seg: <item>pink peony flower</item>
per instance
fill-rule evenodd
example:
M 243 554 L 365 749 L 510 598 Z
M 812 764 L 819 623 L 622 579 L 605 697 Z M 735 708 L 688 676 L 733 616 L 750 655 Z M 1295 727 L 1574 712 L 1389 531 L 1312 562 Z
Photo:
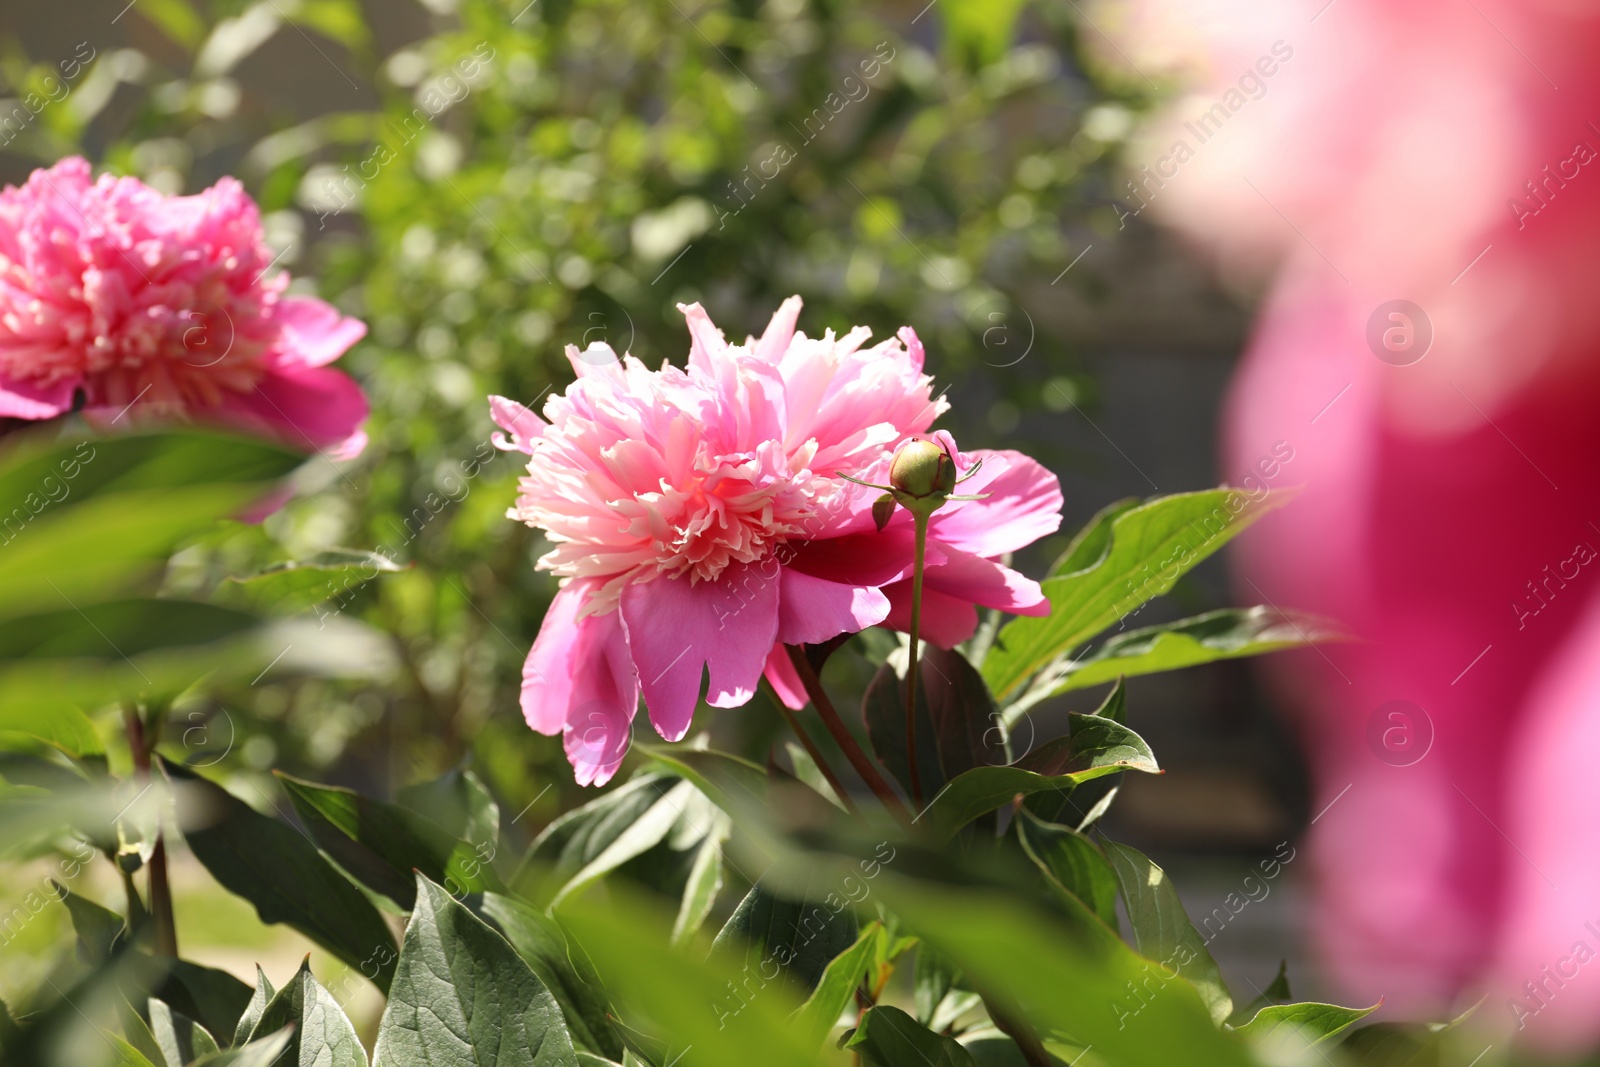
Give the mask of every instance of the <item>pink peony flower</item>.
M 284 295 L 287 274 L 266 277 L 274 259 L 263 241 L 257 208 L 236 180 L 228 178 L 196 196 L 168 197 L 133 179 L 103 175 L 93 182 L 88 162 L 75 156 L 34 172 L 23 186 L 0 190 L 0 416 L 44 420 L 71 411 L 81 390 L 86 417 L 98 423 L 191 420 L 268 436 L 344 458 L 363 448 L 366 400 L 352 379 L 327 367 L 366 332 L 364 325 L 315 298 Z
M 566 351 L 579 378 L 544 407 L 546 420 L 505 397 L 491 397 L 497 445 L 530 455 L 512 517 L 544 530 L 553 547 L 538 564 L 563 580 L 525 665 L 521 707 L 532 729 L 561 734 L 580 783 L 604 784 L 624 756 L 640 692 L 659 733 L 672 742 L 685 736 L 703 688 L 712 707 L 735 707 L 749 701 L 764 671 L 789 703 L 805 702 L 782 654 L 782 644 L 813 643 L 880 623 L 903 627 L 908 613 L 912 543 L 909 516 L 901 513 L 879 532 L 870 512 L 878 493 L 837 475 L 882 481 L 895 446 L 928 428 L 946 406 L 922 371 L 923 347 L 911 329 L 868 348 L 866 327 L 813 339 L 794 329 L 802 302 L 785 300 L 761 338 L 730 346 L 699 304 L 682 307 L 693 339 L 688 367 L 653 370 L 601 343 Z M 991 559 L 1057 529 L 1061 499 L 1055 476 L 1016 452 L 979 453 L 986 466 L 968 485 L 988 499 L 949 504 L 930 533 L 923 614 L 925 637 L 947 645 L 967 638 L 976 626 L 976 604 L 1036 615 L 1049 610 L 1036 584 Z

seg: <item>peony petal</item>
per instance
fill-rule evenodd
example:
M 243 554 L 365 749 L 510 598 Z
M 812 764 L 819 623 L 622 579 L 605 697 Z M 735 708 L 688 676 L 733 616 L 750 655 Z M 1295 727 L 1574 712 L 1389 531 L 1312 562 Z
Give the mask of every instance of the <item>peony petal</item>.
M 78 381 L 69 380 L 41 388 L 0 375 L 0 417 L 36 420 L 53 418 L 71 410 Z
M 969 602 L 1018 614 L 1042 616 L 1050 614 L 1050 605 L 1038 583 L 997 562 L 943 546 L 944 562 L 936 566 L 930 565 L 925 569 L 924 586 Z
M 776 364 L 787 350 L 793 338 L 799 314 L 802 309 L 802 299 L 796 295 L 786 298 L 774 314 L 760 339 L 753 344 L 752 351 L 757 358 L 763 361 Z
M 504 451 L 515 450 L 531 454 L 533 441 L 540 437 L 547 425 L 544 420 L 524 405 L 499 395 L 490 395 L 489 400 L 492 420 L 510 435 L 509 441 L 505 435 L 498 433 L 492 435 L 491 440 L 495 447 Z
M 279 365 L 317 367 L 335 361 L 366 334 L 366 325 L 359 320 L 343 316 L 335 307 L 317 298 L 292 296 L 283 298 L 277 306 L 277 317 L 281 330 L 274 352 Z
M 692 341 L 689 362 L 690 367 L 697 368 L 712 376 L 714 381 L 717 377 L 716 365 L 727 356 L 729 347 L 721 332 L 713 323 L 702 305 L 697 302 L 689 305 L 677 304 L 678 309 L 685 315 L 691 335 Z
M 780 643 L 774 645 L 767 659 L 764 674 L 774 691 L 783 703 L 792 710 L 799 710 L 807 705 L 809 698 L 784 646 Z
M 632 724 L 638 704 L 638 687 L 623 627 L 617 612 L 586 616 L 580 623 L 579 661 L 585 669 L 576 677 L 563 735 L 563 745 L 579 784 L 601 786 L 612 778 L 632 744 Z
M 857 533 L 807 542 L 796 547 L 791 558 L 784 561 L 786 570 L 790 568 L 835 582 L 859 586 L 880 586 L 910 576 L 914 559 L 914 532 L 908 520 L 894 522 L 880 532 Z M 930 538 L 927 559 L 929 565 L 945 561 L 942 551 Z
M 575 674 L 581 666 L 575 655 L 580 638 L 578 611 L 596 583 L 585 581 L 573 581 L 558 592 L 547 610 L 537 638 L 526 659 L 522 672 L 521 707 L 529 727 L 542 734 L 553 735 L 562 731 L 568 719 Z
M 971 602 L 942 593 L 927 586 L 925 582 L 920 623 L 921 637 L 943 648 L 949 649 L 970 638 L 977 629 L 978 615 L 975 607 Z M 884 589 L 891 605 L 891 611 L 885 622 L 890 628 L 909 633 L 910 628 L 911 582 L 907 579 Z
M 959 494 L 984 495 L 986 499 L 950 502 L 934 515 L 930 524 L 930 536 L 954 548 L 980 556 L 993 557 L 1018 550 L 1059 530 L 1063 500 L 1057 477 L 1033 459 L 1012 451 L 983 451 L 970 454 L 984 460 L 979 472 L 956 489 Z
M 709 667 L 708 703 L 717 707 L 740 706 L 752 697 L 777 632 L 779 593 L 778 567 L 769 561 L 767 574 L 758 566 L 741 564 L 728 567 L 716 582 L 695 582 L 686 577 L 661 578 L 625 586 L 621 595 L 621 615 L 652 721 L 666 741 L 679 741 L 689 728 L 701 687 L 702 667 Z
M 883 621 L 889 611 L 889 602 L 880 589 L 873 586 L 844 584 L 805 574 L 790 568 L 783 568 L 781 573 L 778 636 L 779 644 L 821 643 L 843 633 L 854 633 Z
M 367 440 L 360 428 L 368 413 L 368 404 L 358 385 L 344 373 L 326 368 L 281 367 L 263 377 L 253 391 L 233 397 L 215 409 L 193 411 L 194 417 L 235 429 L 252 428 L 278 438 L 291 447 L 321 452 L 331 459 L 347 459 L 359 454 Z
M 932 432 L 929 437 L 933 442 L 941 447 L 952 460 L 959 474 L 963 474 L 971 468 L 976 459 L 975 455 L 963 454 L 957 445 L 953 436 L 948 430 L 940 429 Z

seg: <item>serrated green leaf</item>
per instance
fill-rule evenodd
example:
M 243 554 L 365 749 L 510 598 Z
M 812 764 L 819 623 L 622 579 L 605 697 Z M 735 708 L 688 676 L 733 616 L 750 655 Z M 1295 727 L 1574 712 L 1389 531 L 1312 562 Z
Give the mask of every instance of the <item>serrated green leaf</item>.
M 1046 875 L 1053 889 L 1070 895 L 1086 906 L 1114 932 L 1119 928 L 1116 906 L 1119 883 L 1107 857 L 1093 840 L 1071 828 L 1043 821 L 1024 808 L 1018 812 L 1017 831 L 1025 852 Z
M 1115 635 L 1087 656 L 1077 660 L 1068 675 L 1049 692 L 1050 696 L 1103 683 L 1121 677 L 1175 670 L 1220 660 L 1249 657 L 1327 642 L 1349 640 L 1348 636 L 1330 621 L 1307 613 L 1285 613 L 1263 606 L 1244 609 L 1224 609 L 1182 620 Z
M 1247 1022 L 1237 1027 L 1237 1031 L 1259 1041 L 1272 1041 L 1276 1048 L 1308 1049 L 1333 1042 L 1361 1020 L 1376 1011 L 1382 1005 L 1381 1001 L 1362 1010 L 1325 1003 L 1311 1002 L 1264 1006 Z
M 388 928 L 372 903 L 325 860 L 306 836 L 291 826 L 261 814 L 216 785 L 190 771 L 163 761 L 162 768 L 171 778 L 184 782 L 203 808 L 204 825 L 187 829 L 184 835 L 193 853 L 223 887 L 253 903 L 262 922 L 290 924 L 386 990 L 395 965 L 394 943 Z
M 407 927 L 374 1052 L 373 1067 L 413 1067 L 417 1064 L 458 1062 L 469 1049 L 474 1063 L 499 1067 L 576 1067 L 577 1060 L 561 1010 L 550 991 L 506 941 L 434 882 L 419 875 L 415 909 Z
M 1167 970 L 1174 970 L 1196 989 L 1215 1022 L 1222 1023 L 1232 1012 L 1232 1000 L 1220 971 L 1205 945 L 1205 941 L 1192 925 L 1171 882 L 1163 870 L 1135 849 L 1108 840 L 1103 846 L 1117 878 L 1137 950 Z
M 1218 489 L 1158 498 L 1115 515 L 1110 521 L 1109 543 L 1101 554 L 1083 569 L 1047 578 L 1041 585 L 1052 607 L 1050 616 L 1016 618 L 1002 628 L 984 663 L 983 676 L 998 699 L 1010 698 L 1031 677 L 1131 613 L 1146 601 L 1169 591 L 1179 577 L 1252 524 L 1259 517 L 1286 502 L 1291 494 L 1272 492 L 1254 501 L 1238 490 Z
M 302 1067 L 367 1067 L 367 1057 L 353 1026 L 340 1005 L 313 977 L 307 959 L 293 978 L 278 990 L 266 1006 L 252 1032 L 252 1036 L 274 1033 L 292 1024 L 289 1044 L 283 1053 Z
M 815 1047 L 820 1047 L 841 1016 L 850 1006 L 874 957 L 881 949 L 880 943 L 885 936 L 885 928 L 881 922 L 873 921 L 863 928 L 855 944 L 829 962 L 811 995 L 791 1018 L 801 1039 Z
M 567 935 L 557 920 L 519 899 L 491 892 L 483 896 L 482 913 L 492 922 L 555 998 L 562 1011 L 575 1046 L 602 1053 L 613 1058 L 623 1056 L 623 1046 L 609 1019 L 609 1003 L 606 994 L 575 960 Z
M 842 1047 L 858 1053 L 871 1067 L 975 1067 L 971 1054 L 954 1039 L 928 1030 L 902 1010 L 889 1005 L 877 1005 L 864 1013 L 858 1027 Z

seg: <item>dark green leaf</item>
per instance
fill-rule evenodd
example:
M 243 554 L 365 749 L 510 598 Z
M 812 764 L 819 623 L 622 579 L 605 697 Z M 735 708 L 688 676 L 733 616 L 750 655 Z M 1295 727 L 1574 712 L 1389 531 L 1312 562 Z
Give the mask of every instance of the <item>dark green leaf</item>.
M 682 784 L 675 776 L 644 772 L 624 784 L 557 818 L 535 840 L 523 862 L 549 881 L 551 896 L 574 876 L 592 864 L 661 801 L 667 793 Z
M 1253 502 L 1239 490 L 1219 489 L 1158 498 L 1118 514 L 1110 520 L 1109 545 L 1086 568 L 1045 579 L 1042 586 L 1052 608 L 1050 616 L 1015 618 L 1001 630 L 984 663 L 983 675 L 998 698 L 1005 699 L 1018 692 L 1029 678 L 1131 613 L 1146 601 L 1169 591 L 1181 575 L 1220 548 L 1265 513 L 1286 502 L 1290 495 L 1275 491 Z
M 51 883 L 57 896 L 67 908 L 78 940 L 78 951 L 81 958 L 91 966 L 102 966 L 111 956 L 114 946 L 123 933 L 126 924 L 122 916 L 68 890 L 53 879 Z
M 815 988 L 829 962 L 857 942 L 859 924 L 849 902 L 835 892 L 819 894 L 817 898 L 780 898 L 759 885 L 747 894 L 714 940 L 714 951 L 726 958 L 742 961 L 745 974 L 754 974 L 769 982 L 781 977 L 805 992 Z
M 166 960 L 167 974 L 155 993 L 159 998 L 201 1025 L 213 1035 L 233 1033 L 251 997 L 251 988 L 226 971 L 184 960 Z
M 183 1014 L 176 1011 L 159 999 L 153 998 L 148 1000 L 149 1029 L 168 1067 L 181 1067 L 204 1055 L 217 1052 L 219 1048 L 218 1043 L 207 1030 Z
M 266 1006 L 251 1035 L 262 1036 L 276 1032 L 289 1025 L 293 1026 L 286 1054 L 296 1064 L 320 1067 L 367 1067 L 367 1059 L 353 1026 L 338 1003 L 313 977 L 307 960 L 292 979 L 279 989 Z
M 858 1027 L 842 1046 L 859 1054 L 865 1062 L 873 1067 L 975 1067 L 973 1059 L 964 1047 L 952 1038 L 929 1031 L 904 1011 L 888 1005 L 878 1005 L 864 1013 Z
M 268 1004 L 276 992 L 261 967 L 257 965 L 257 979 L 253 993 L 234 1030 L 231 1044 L 236 1046 L 241 1045 L 248 1041 Z
M 845 1011 L 853 1002 L 854 995 L 879 947 L 878 943 L 886 936 L 883 923 L 874 921 L 866 925 L 853 946 L 833 959 L 827 966 L 816 988 L 793 1018 L 802 1040 L 819 1047 Z
M 1121 677 L 1175 670 L 1219 660 L 1253 656 L 1325 642 L 1348 640 L 1348 635 L 1327 619 L 1304 613 L 1283 613 L 1271 608 L 1260 606 L 1246 609 L 1225 609 L 1178 621 L 1116 635 L 1088 655 L 1078 660 L 1064 679 L 1051 690 L 1050 695 L 1097 685 Z
M 1237 1027 L 1237 1031 L 1259 1041 L 1269 1041 L 1274 1049 L 1303 1050 L 1330 1043 L 1381 1006 L 1381 1002 L 1361 1010 L 1324 1003 L 1310 1002 L 1265 1006 L 1251 1020 Z
M 917 708 L 919 767 L 925 797 L 958 775 L 975 767 L 1010 763 L 1000 716 L 981 676 L 960 652 L 924 643 L 919 658 Z M 874 751 L 909 793 L 909 772 L 905 740 L 905 692 L 903 679 L 887 664 L 878 670 L 863 699 L 863 715 Z
M 220 788 L 188 770 L 163 762 L 167 775 L 184 784 L 198 800 L 203 824 L 185 831 L 185 837 L 194 854 L 224 888 L 252 902 L 263 922 L 289 924 L 386 989 L 396 963 L 393 939 L 379 912 L 359 890 L 328 864 L 300 830 L 261 814 Z
M 443 828 L 459 840 L 467 842 L 482 854 L 499 848 L 500 814 L 498 805 L 481 780 L 469 770 L 457 768 L 436 779 L 402 788 L 396 796 L 397 803 L 423 816 Z
M 1175 971 L 1196 988 L 1215 1022 L 1225 1022 L 1232 1010 L 1232 1000 L 1225 983 L 1202 938 L 1188 919 L 1175 888 L 1160 867 L 1132 848 L 1108 840 L 1104 847 L 1117 879 L 1137 950 L 1168 971 Z
M 492 921 L 543 984 L 548 988 L 560 1007 L 575 1045 L 616 1058 L 623 1054 L 623 1046 L 608 1018 L 608 1000 L 606 994 L 578 966 L 567 937 L 559 922 L 521 900 L 492 892 L 483 895 L 482 913 Z
M 549 990 L 505 940 L 433 882 L 419 875 L 415 909 L 408 924 L 373 1057 L 374 1067 L 412 1067 L 419 1064 L 461 1062 L 469 1049 L 472 1063 L 497 1067 L 576 1067 L 577 1059 L 560 1009 Z
M 347 789 L 317 784 L 275 772 L 313 838 L 339 865 L 370 888 L 389 897 L 406 910 L 412 907 L 416 870 L 449 887 L 452 894 L 477 893 L 502 887 L 488 860 L 494 857 L 494 840 L 480 847 L 456 836 L 423 815 L 408 808 L 367 798 Z
M 1118 930 L 1116 903 L 1119 887 L 1117 877 L 1105 855 L 1094 841 L 1073 829 L 1040 820 L 1025 808 L 1018 812 L 1016 825 L 1024 850 L 1047 876 L 1053 889 L 1068 894 L 1086 906 L 1113 931 Z

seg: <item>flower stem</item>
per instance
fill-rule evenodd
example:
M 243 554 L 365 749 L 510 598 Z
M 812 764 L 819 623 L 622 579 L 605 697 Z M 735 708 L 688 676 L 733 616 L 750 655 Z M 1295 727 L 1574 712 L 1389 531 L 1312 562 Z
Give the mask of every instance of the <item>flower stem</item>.
M 887 809 L 904 821 L 908 819 L 909 814 L 891 786 L 866 755 L 840 717 L 822 687 L 816 672 L 802 647 L 789 644 L 786 649 L 804 688 L 831 735 L 854 769 Z
M 155 954 L 177 958 L 175 922 L 164 838 L 159 825 L 149 864 L 148 894 L 150 915 L 153 923 L 154 947 Z M 153 729 L 147 730 L 146 722 L 138 706 L 127 704 L 124 708 L 124 724 L 136 774 L 145 781 L 150 780 L 152 765 L 151 756 L 159 737 L 159 719 L 152 716 Z
M 767 694 L 835 793 L 847 812 L 853 813 L 857 811 L 855 803 L 825 759 L 820 749 L 805 731 L 795 715 L 771 687 L 764 678 L 762 683 L 767 689 Z
M 906 693 L 906 736 L 910 786 L 913 802 L 919 808 L 923 805 L 916 734 L 916 707 L 922 590 L 926 539 L 929 519 L 927 514 L 920 510 L 914 510 L 914 563 L 910 620 L 910 638 Z

